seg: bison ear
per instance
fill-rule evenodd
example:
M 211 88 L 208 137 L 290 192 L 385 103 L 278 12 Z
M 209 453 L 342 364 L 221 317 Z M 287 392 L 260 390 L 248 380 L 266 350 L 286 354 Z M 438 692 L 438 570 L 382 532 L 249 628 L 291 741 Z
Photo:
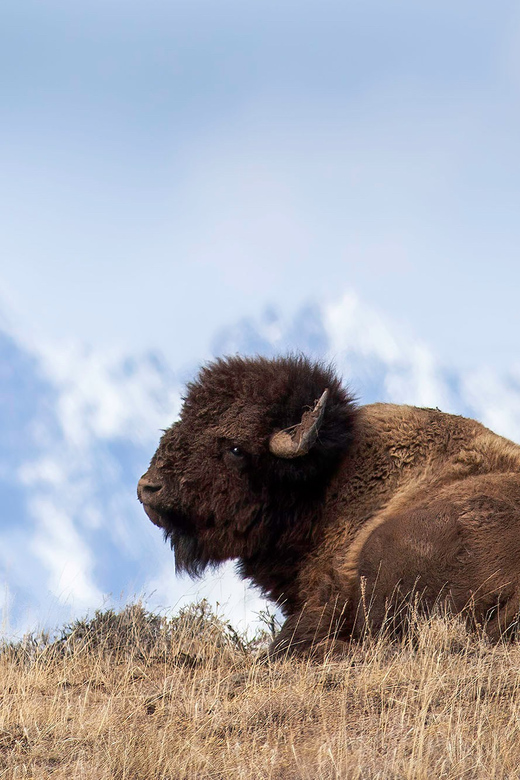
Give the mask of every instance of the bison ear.
M 316 441 L 323 418 L 328 397 L 330 391 L 326 388 L 320 397 L 315 403 L 313 408 L 304 412 L 300 423 L 289 428 L 279 431 L 271 436 L 269 442 L 269 449 L 271 453 L 278 457 L 290 459 L 302 456 L 307 454 Z

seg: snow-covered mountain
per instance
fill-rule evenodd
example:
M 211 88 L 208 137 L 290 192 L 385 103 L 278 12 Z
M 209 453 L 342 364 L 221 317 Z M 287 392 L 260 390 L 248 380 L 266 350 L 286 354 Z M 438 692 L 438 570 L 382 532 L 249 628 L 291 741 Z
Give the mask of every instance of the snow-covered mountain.
M 175 607 L 202 594 L 221 606 L 235 622 L 248 621 L 264 605 L 257 595 L 235 579 L 230 566 L 198 583 L 175 578 L 172 553 L 162 540 L 160 532 L 147 521 L 135 496 L 135 486 L 156 446 L 162 428 L 169 426 L 178 413 L 183 383 L 197 369 L 177 371 L 156 355 L 126 356 L 96 352 L 75 343 L 49 345 L 33 341 L 30 347 L 12 331 L 0 333 L 0 412 L 3 434 L 0 443 L 0 477 L 5 509 L 0 521 L 4 632 L 15 633 L 38 626 L 50 626 L 104 604 L 144 596 L 150 607 Z M 462 375 L 454 368 L 440 367 L 428 348 L 349 293 L 336 301 L 306 306 L 290 318 L 268 309 L 260 319 L 245 319 L 216 335 L 210 351 L 215 355 L 238 353 L 272 355 L 296 351 L 332 361 L 362 402 L 380 400 L 436 407 L 476 418 L 503 435 L 520 441 L 520 367 L 515 366 L 505 377 L 480 366 Z

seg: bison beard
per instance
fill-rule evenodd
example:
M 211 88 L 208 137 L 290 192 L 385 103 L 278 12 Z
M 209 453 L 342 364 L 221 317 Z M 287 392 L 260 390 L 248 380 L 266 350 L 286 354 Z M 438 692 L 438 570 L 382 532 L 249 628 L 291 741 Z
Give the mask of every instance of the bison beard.
M 174 552 L 174 556 L 176 571 L 178 574 L 185 572 L 192 577 L 200 577 L 211 562 L 205 554 L 203 546 L 195 535 L 190 535 L 178 529 L 173 528 L 165 534 L 165 538 L 169 539 L 172 548 Z
M 216 561 L 210 556 L 205 548 L 203 539 L 187 518 L 180 514 L 168 512 L 162 516 L 162 524 L 165 541 L 169 541 L 174 554 L 176 574 L 186 573 L 193 578 L 201 577 L 208 567 L 220 565 L 221 561 Z
M 279 604 L 287 619 L 270 652 L 344 652 L 347 644 L 367 630 L 405 625 L 403 606 L 420 593 L 422 606 L 428 612 L 440 599 L 486 629 L 494 640 L 515 628 L 520 600 L 520 447 L 492 433 L 476 421 L 428 409 L 379 403 L 358 408 L 331 368 L 301 358 L 249 359 L 236 357 L 217 361 L 202 369 L 197 380 L 189 385 L 180 419 L 164 434 L 147 472 L 139 481 L 138 496 L 151 520 L 162 527 L 174 550 L 177 570 L 197 577 L 208 567 L 236 558 L 239 572 Z

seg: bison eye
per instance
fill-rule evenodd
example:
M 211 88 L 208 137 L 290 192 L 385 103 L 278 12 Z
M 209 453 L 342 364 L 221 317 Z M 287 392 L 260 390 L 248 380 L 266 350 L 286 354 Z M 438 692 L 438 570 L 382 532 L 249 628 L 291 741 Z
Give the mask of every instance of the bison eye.
M 222 456 L 227 464 L 232 468 L 241 471 L 246 467 L 248 459 L 248 453 L 239 446 L 227 441 L 224 445 Z

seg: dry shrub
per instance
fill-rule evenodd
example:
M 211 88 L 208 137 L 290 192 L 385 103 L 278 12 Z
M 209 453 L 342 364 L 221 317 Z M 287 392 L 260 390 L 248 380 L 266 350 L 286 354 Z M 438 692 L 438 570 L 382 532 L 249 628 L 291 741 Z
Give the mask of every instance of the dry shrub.
M 95 778 L 99 780 L 201 780 L 270 778 L 274 780 L 445 778 L 516 778 L 520 764 L 520 646 L 514 641 L 492 645 L 452 617 L 438 614 L 427 619 L 419 617 L 400 640 L 368 636 L 341 660 L 329 659 L 322 663 L 290 659 L 269 663 L 258 649 L 264 638 L 251 642 L 237 634 L 202 602 L 171 618 L 151 614 L 136 604 L 117 614 L 109 610 L 67 627 L 55 638 L 33 636 L 16 645 L 5 645 L 0 658 L 0 778 Z

